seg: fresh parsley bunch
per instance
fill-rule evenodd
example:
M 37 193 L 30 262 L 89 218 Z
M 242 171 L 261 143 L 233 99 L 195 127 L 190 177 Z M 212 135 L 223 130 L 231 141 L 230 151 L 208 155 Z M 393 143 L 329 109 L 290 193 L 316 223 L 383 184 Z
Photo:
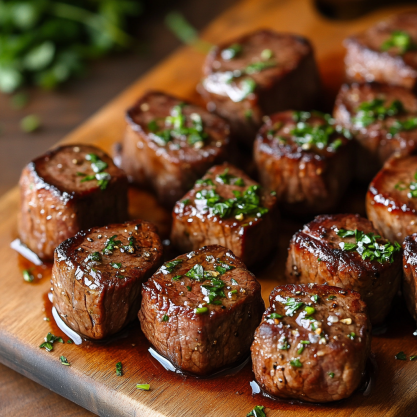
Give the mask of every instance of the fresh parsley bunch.
M 25 83 L 38 85 L 47 88 L 53 88 L 71 77 L 82 73 L 87 60 L 99 57 L 115 49 L 127 48 L 132 45 L 132 39 L 125 31 L 127 24 L 127 17 L 140 14 L 140 2 L 132 0 L 25 0 L 0 0 L 0 91 L 11 93 Z

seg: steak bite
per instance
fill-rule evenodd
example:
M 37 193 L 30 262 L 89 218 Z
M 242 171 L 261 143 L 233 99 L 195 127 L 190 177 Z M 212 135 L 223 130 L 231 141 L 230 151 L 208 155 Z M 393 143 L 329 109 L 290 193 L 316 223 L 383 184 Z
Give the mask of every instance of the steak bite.
M 366 198 L 366 205 L 367 215 L 378 231 L 389 240 L 402 243 L 405 237 L 417 231 L 417 156 L 394 156 L 386 162 L 383 168 L 372 181 L 369 187 Z
M 400 86 L 417 91 L 417 12 L 409 12 L 396 15 L 387 20 L 380 22 L 366 31 L 345 40 L 345 46 L 347 50 L 345 61 L 347 78 L 351 81 L 366 82 L 378 82 Z
M 404 274 L 403 285 L 403 293 L 407 307 L 414 320 L 417 321 L 417 234 L 413 234 L 406 237 L 403 243 L 403 270 Z
M 307 283 L 326 284 L 358 292 L 367 305 L 370 319 L 373 324 L 381 324 L 389 313 L 392 301 L 398 289 L 401 277 L 401 247 L 397 242 L 392 243 L 380 237 L 370 221 L 357 215 L 349 214 L 339 214 L 335 215 L 319 215 L 291 238 L 286 268 L 286 278 L 289 283 Z
M 202 179 L 197 181 L 193 188 L 186 194 L 182 200 L 177 202 L 173 211 L 173 223 L 171 235 L 172 244 L 183 252 L 194 250 L 206 245 L 219 244 L 230 249 L 247 265 L 258 263 L 271 253 L 277 244 L 277 237 L 278 213 L 275 196 L 262 188 L 242 171 L 232 165 L 226 163 L 211 168 Z
M 264 303 L 261 296 L 261 287 L 255 277 L 231 251 L 217 245 L 211 245 L 178 257 L 166 263 L 143 285 L 141 309 L 139 315 L 142 331 L 158 352 L 167 358 L 180 370 L 198 375 L 207 375 L 243 360 L 249 352 L 255 329 L 259 325 L 264 309 Z
M 113 222 L 121 222 L 127 220 L 127 180 L 123 171 L 116 167 L 110 157 L 103 151 L 93 146 L 87 145 L 70 145 L 59 147 L 35 159 L 24 168 L 20 180 L 20 212 L 18 226 L 20 238 L 23 243 L 43 260 L 53 260 L 55 248 L 66 239 L 73 236 L 78 232 L 94 226 L 100 226 Z
M 414 151 L 417 147 L 417 97 L 409 91 L 403 88 L 377 84 L 359 84 L 343 85 L 335 101 L 334 115 L 337 123 L 349 130 L 359 144 L 357 160 L 357 177 L 363 180 L 371 179 L 387 159 L 395 153 L 406 155 Z
M 260 126 L 264 115 L 292 108 L 299 110 L 316 106 L 321 89 L 321 85 L 312 47 L 307 39 L 297 35 L 282 33 L 278 33 L 268 30 L 258 30 L 222 45 L 214 47 L 207 57 L 204 67 L 204 78 L 201 89 L 202 94 L 209 106 L 230 123 L 233 136 L 247 145 L 252 146 L 256 132 Z
M 78 232 L 76 236 L 61 243 L 56 250 L 52 275 L 53 304 L 63 321 L 75 331 L 91 339 L 102 339 L 117 332 L 136 317 L 140 307 L 142 283 L 159 267 L 163 249 L 155 227 L 149 222 L 138 220 Z
M 255 338 L 251 348 L 254 375 L 257 381 L 266 392 L 278 397 L 295 399 L 311 402 L 326 402 L 335 401 L 348 397 L 357 389 L 365 374 L 365 365 L 370 352 L 371 338 L 371 326 L 366 313 L 366 306 L 357 292 L 345 290 L 330 286 L 309 284 L 310 285 L 286 285 L 275 287 L 270 296 L 270 306 L 265 312 L 261 323 L 255 333 Z
M 151 91 L 146 94 L 131 108 L 127 112 L 127 126 L 123 142 L 121 161 L 121 166 L 127 174 L 130 180 L 142 186 L 150 187 L 155 191 L 160 202 L 167 206 L 172 207 L 212 165 L 225 161 L 228 156 L 229 146 L 229 127 L 223 119 L 197 106 L 179 99 L 160 92 Z
M 265 188 L 276 191 L 278 201 L 287 212 L 299 214 L 317 213 L 332 209 L 340 200 L 351 178 L 352 150 L 352 144 L 348 137 L 339 127 L 335 126 L 330 116 L 315 112 L 301 112 L 287 111 L 267 117 L 265 124 L 261 127 L 254 145 L 254 157 L 261 183 Z

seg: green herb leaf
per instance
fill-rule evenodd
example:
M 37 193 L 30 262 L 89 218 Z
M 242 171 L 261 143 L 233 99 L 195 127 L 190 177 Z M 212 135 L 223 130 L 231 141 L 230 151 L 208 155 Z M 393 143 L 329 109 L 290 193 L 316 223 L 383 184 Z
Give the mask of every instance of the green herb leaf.
M 161 320 L 163 322 L 168 322 L 169 320 L 169 316 L 165 314 L 164 315 Z
M 407 358 L 406 354 L 402 351 L 400 351 L 396 356 L 395 354 L 395 359 L 400 360 L 406 360 Z
M 397 48 L 399 53 L 403 54 L 406 52 L 415 48 L 415 45 L 411 37 L 407 32 L 399 30 L 394 30 L 396 31 L 392 31 L 390 38 L 383 42 L 381 46 L 381 51 L 386 51 L 392 48 Z
M 294 359 L 290 361 L 290 365 L 294 367 L 301 367 L 303 366 L 301 362 L 297 357 L 296 359 Z
M 60 356 L 60 360 L 61 364 L 65 365 L 66 366 L 70 366 L 70 364 L 65 356 Z
M 306 315 L 309 316 L 310 316 L 316 312 L 314 311 L 316 311 L 314 307 L 308 306 L 307 306 L 303 309 L 306 311 Z
M 137 384 L 136 387 L 138 389 L 148 391 L 150 390 L 150 385 L 148 384 Z
M 208 308 L 206 307 L 198 307 L 195 309 L 195 313 L 198 314 L 204 314 L 208 312 Z
M 123 369 L 121 361 L 120 363 L 119 361 L 116 365 L 116 375 L 119 376 L 123 376 Z
M 185 275 L 190 278 L 198 281 L 202 281 L 204 278 L 204 271 L 203 266 L 199 264 L 195 264 Z
M 293 316 L 296 311 L 304 305 L 304 304 L 305 303 L 296 301 L 295 298 L 288 298 L 285 303 L 284 305 L 286 306 L 286 315 L 291 317 L 292 316 Z
M 247 417 L 266 417 L 265 410 L 264 412 L 265 407 L 260 405 L 258 405 L 254 407 L 254 409 L 247 414 Z
M 346 336 L 352 340 L 354 340 L 356 336 L 357 335 L 353 332 L 352 332 Z
M 335 376 L 334 372 L 328 372 L 328 374 L 330 378 L 334 378 L 334 374 Z
M 122 266 L 122 264 L 121 263 L 111 262 L 110 261 L 110 266 L 116 269 L 120 269 Z
M 118 235 L 114 235 L 106 241 L 104 249 L 102 251 L 103 254 L 107 255 L 111 255 L 116 248 L 120 246 L 122 242 L 119 240 L 115 240 L 117 236 Z
M 24 281 L 28 282 L 32 282 L 34 281 L 34 277 L 32 273 L 31 274 L 30 269 L 27 269 L 22 271 Z
M 238 56 L 242 51 L 242 46 L 239 44 L 236 43 L 221 51 L 221 57 L 225 60 L 230 60 Z
M 330 295 L 329 297 L 328 295 L 328 300 L 332 300 L 336 299 L 336 296 L 334 295 Z
M 405 110 L 402 102 L 398 100 L 394 100 L 389 106 L 385 106 L 385 100 L 381 99 L 375 99 L 368 102 L 362 102 L 356 110 L 356 115 L 352 120 L 356 127 L 360 128 L 362 127 L 366 127 L 378 120 L 384 120 L 388 117 L 394 116 L 403 113 Z
M 20 126 L 22 130 L 23 131 L 27 133 L 31 133 L 39 129 L 41 125 L 41 122 L 39 117 L 35 115 L 28 115 L 23 118 L 20 122 Z
M 67 344 L 73 344 L 74 342 L 70 339 L 68 339 L 67 342 Z
M 417 359 L 417 355 L 412 355 L 414 356 L 410 356 L 409 360 L 410 358 L 410 361 L 416 360 L 414 359 Z
M 183 262 L 183 260 L 181 259 L 177 259 L 169 262 L 167 262 L 162 266 L 163 270 L 169 272 L 167 273 L 172 273 L 173 271 L 176 267 L 177 266 Z
M 268 316 L 266 317 L 269 319 L 278 319 L 283 318 L 283 316 L 279 314 L 274 312 L 275 313 L 272 313 Z

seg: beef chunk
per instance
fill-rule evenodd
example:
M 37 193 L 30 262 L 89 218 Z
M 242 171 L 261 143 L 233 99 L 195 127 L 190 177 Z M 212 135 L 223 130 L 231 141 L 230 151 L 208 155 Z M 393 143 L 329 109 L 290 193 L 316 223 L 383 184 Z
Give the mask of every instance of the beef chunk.
M 212 165 L 223 162 L 227 158 L 229 149 L 229 127 L 223 119 L 197 106 L 166 94 L 152 91 L 146 94 L 131 108 L 127 112 L 127 127 L 123 142 L 121 166 L 127 174 L 130 180 L 142 186 L 150 187 L 155 191 L 160 202 L 167 206 L 172 207 Z
M 386 162 L 383 168 L 377 175 L 371 183 L 368 190 L 366 198 L 366 208 L 368 217 L 373 223 L 377 230 L 381 232 L 387 239 L 402 243 L 405 237 L 413 233 L 417 232 L 417 183 L 416 179 L 417 173 L 417 156 L 395 156 Z
M 26 245 L 43 260 L 52 260 L 55 248 L 66 239 L 73 236 L 78 232 L 94 226 L 99 226 L 114 222 L 119 222 L 127 220 L 127 180 L 123 171 L 116 167 L 109 156 L 101 150 L 93 146 L 85 145 L 70 145 L 57 148 L 35 159 L 26 166 L 21 175 L 20 184 L 21 200 L 19 222 L 19 233 L 21 241 Z
M 352 143 L 338 127 L 333 125 L 330 115 L 322 115 L 317 113 L 285 111 L 274 115 L 267 119 L 258 134 L 254 148 L 254 156 L 259 174 L 261 184 L 267 188 L 276 191 L 278 200 L 284 209 L 293 214 L 319 213 L 333 208 L 338 202 L 346 189 L 351 177 L 352 149 Z
M 151 276 L 160 265 L 162 254 L 162 245 L 155 228 L 151 223 L 139 220 L 78 232 L 76 236 L 65 241 L 56 248 L 52 276 L 53 305 L 66 324 L 77 332 L 91 339 L 102 339 L 117 332 L 136 317 L 140 307 L 142 283 Z
M 416 150 L 417 146 L 417 97 L 404 88 L 377 84 L 359 84 L 343 85 L 335 102 L 334 116 L 337 122 L 349 130 L 359 144 L 359 149 L 357 155 L 357 178 L 364 180 L 370 180 L 376 173 L 387 159 L 395 153 L 406 155 Z
M 194 187 L 174 206 L 171 240 L 174 245 L 183 252 L 194 250 L 206 245 L 219 244 L 228 248 L 247 265 L 252 265 L 261 261 L 277 246 L 277 236 L 278 212 L 276 206 L 276 197 L 262 188 L 242 171 L 229 164 L 223 164 L 211 168 L 202 179 L 197 181 Z
M 327 284 L 349 290 L 357 291 L 366 303 L 372 324 L 381 324 L 389 313 L 392 301 L 397 291 L 401 277 L 401 247 L 396 242 L 393 244 L 380 237 L 370 221 L 354 214 L 339 214 L 335 215 L 324 215 L 318 216 L 294 235 L 290 243 L 286 269 L 286 277 L 288 282 L 295 283 L 308 283 Z
M 316 106 L 321 87 L 318 71 L 315 61 L 312 47 L 309 41 L 301 36 L 283 33 L 278 33 L 268 30 L 259 30 L 214 48 L 207 57 L 204 67 L 204 79 L 201 87 L 201 91 L 210 108 L 214 108 L 217 113 L 229 121 L 232 131 L 232 135 L 250 147 L 255 139 L 256 132 L 260 126 L 264 115 L 292 108 L 300 110 L 312 108 Z
M 249 351 L 255 329 L 259 325 L 264 309 L 264 305 L 261 295 L 261 288 L 254 275 L 248 271 L 243 263 L 229 250 L 220 246 L 211 245 L 178 257 L 166 263 L 144 284 L 142 292 L 142 304 L 139 315 L 142 331 L 158 352 L 170 360 L 175 366 L 183 371 L 199 375 L 207 375 L 243 360 Z
M 254 375 L 257 381 L 265 391 L 275 396 L 313 402 L 325 402 L 336 401 L 350 396 L 360 384 L 365 372 L 366 361 L 370 352 L 371 338 L 370 332 L 371 328 L 364 303 L 357 292 L 345 290 L 330 286 L 309 284 L 310 285 L 285 285 L 276 287 L 270 295 L 270 306 L 265 312 L 261 323 L 255 333 L 255 339 L 251 348 Z
M 407 307 L 414 320 L 417 321 L 417 234 L 415 233 L 406 237 L 403 243 L 403 269 L 404 273 L 403 288 L 403 293 Z
M 347 78 L 352 81 L 367 82 L 373 81 L 400 86 L 417 91 L 417 12 L 408 12 L 394 16 L 390 19 L 379 23 L 364 32 L 349 38 L 345 42 L 347 53 L 345 60 Z

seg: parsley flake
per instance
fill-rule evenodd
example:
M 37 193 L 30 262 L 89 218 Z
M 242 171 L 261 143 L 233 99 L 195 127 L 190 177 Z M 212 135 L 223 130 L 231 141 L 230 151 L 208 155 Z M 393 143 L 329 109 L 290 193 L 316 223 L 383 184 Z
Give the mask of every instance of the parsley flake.
M 396 356 L 395 354 L 395 359 L 400 360 L 406 360 L 407 358 L 406 354 L 402 351 L 400 351 Z
M 264 412 L 265 407 L 260 405 L 258 405 L 254 407 L 254 409 L 247 414 L 247 417 L 266 417 L 265 410 Z
M 116 375 L 119 376 L 123 376 L 123 374 L 122 363 L 120 362 L 119 361 L 116 365 Z
M 70 366 L 70 364 L 66 357 L 64 356 L 60 356 L 60 360 L 61 364 L 65 365 L 66 366 Z
M 290 365 L 294 367 L 301 367 L 303 366 L 301 362 L 297 357 L 296 359 L 294 359 L 290 361 Z

